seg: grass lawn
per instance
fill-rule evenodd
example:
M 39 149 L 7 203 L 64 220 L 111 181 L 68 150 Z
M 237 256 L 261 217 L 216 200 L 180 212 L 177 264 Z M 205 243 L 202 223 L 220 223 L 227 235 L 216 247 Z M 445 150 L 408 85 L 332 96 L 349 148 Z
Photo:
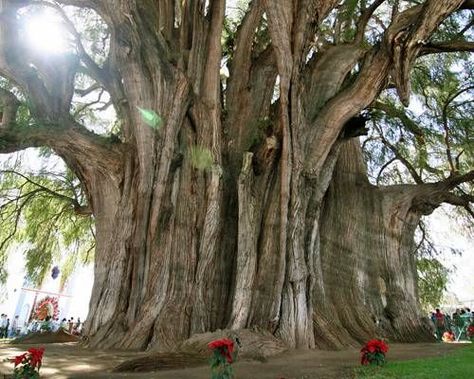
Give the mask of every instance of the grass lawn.
M 389 362 L 383 367 L 375 367 L 359 368 L 355 370 L 355 377 L 359 379 L 408 378 L 419 379 L 430 378 L 457 379 L 474 378 L 474 343 L 455 352 L 439 358 L 429 358 L 414 360 L 394 362 Z M 387 357 L 390 360 L 390 351 Z

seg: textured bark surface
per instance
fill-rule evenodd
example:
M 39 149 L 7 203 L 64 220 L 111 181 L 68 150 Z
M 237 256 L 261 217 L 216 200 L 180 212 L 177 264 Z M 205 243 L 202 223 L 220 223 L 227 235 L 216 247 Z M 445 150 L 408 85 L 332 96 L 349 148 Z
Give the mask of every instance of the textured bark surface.
M 422 213 L 413 205 L 417 193 L 408 187 L 400 186 L 380 188 L 373 186 L 368 182 L 360 147 L 358 141 L 354 140 L 343 145 L 332 181 L 325 198 L 321 221 L 321 250 L 322 272 L 325 291 L 324 297 L 318 297 L 315 309 L 325 310 L 326 314 L 317 310 L 315 319 L 322 346 L 329 344 L 337 347 L 344 343 L 340 330 L 347 331 L 346 338 L 352 338 L 359 342 L 376 335 L 399 341 L 429 340 L 433 337 L 418 308 L 414 234 Z
M 0 74 L 13 80 L 30 98 L 34 115 L 45 127 L 16 129 L 11 114 L 17 105 L 10 95 L 0 92 L 0 98 L 8 109 L 0 129 L 1 153 L 33 146 L 49 146 L 62 157 L 83 183 L 96 221 L 97 238 L 94 285 L 85 329 L 90 347 L 168 350 L 192 335 L 222 328 L 240 329 L 258 327 L 282 339 L 289 347 L 342 346 L 380 334 L 373 321 L 381 319 L 386 336 L 409 341 L 424 335 L 418 313 L 412 244 L 414 227 L 421 214 L 413 205 L 432 193 L 435 206 L 444 200 L 438 189 L 373 188 L 367 183 L 357 147 L 346 142 L 341 133 L 347 121 L 369 106 L 393 78 L 402 99 L 406 101 L 409 70 L 423 43 L 443 20 L 462 4 L 463 0 L 431 1 L 396 13 L 379 42 L 372 46 L 363 42 L 364 29 L 377 5 L 367 8 L 361 16 L 356 39 L 346 43 L 316 45 L 313 38 L 326 16 L 337 7 L 338 1 L 254 0 L 238 29 L 225 90 L 219 74 L 222 56 L 221 41 L 225 4 L 222 0 L 149 1 L 107 0 L 71 0 L 58 3 L 90 7 L 103 17 L 111 32 L 109 57 L 102 67 L 93 61 L 80 45 L 76 54 L 57 63 L 61 70 L 40 63 L 35 57 L 22 55 L 15 47 L 17 28 L 15 14 L 25 3 L 0 0 Z M 120 141 L 97 136 L 72 119 L 69 110 L 78 63 L 110 95 L 121 123 Z M 211 152 L 213 165 L 204 170 L 196 169 L 190 152 L 195 145 Z M 158 131 L 144 123 L 138 108 L 155 110 L 165 122 Z M 262 48 L 254 43 L 257 26 L 262 25 L 265 11 L 269 39 Z M 325 197 L 340 150 L 342 154 L 329 191 Z M 264 131 L 255 139 L 255 130 Z

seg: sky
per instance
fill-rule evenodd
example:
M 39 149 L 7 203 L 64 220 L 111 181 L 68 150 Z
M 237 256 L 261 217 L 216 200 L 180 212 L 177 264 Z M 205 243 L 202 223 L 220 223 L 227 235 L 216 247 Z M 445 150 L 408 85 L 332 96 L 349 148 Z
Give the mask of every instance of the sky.
M 454 293 L 460 301 L 469 302 L 474 302 L 474 240 L 464 235 L 456 223 L 454 219 L 447 216 L 452 211 L 450 206 L 445 206 L 438 209 L 428 218 L 431 232 L 435 245 L 439 248 L 444 251 L 440 257 L 441 262 L 447 267 L 453 270 L 449 278 L 448 291 Z M 455 249 L 460 251 L 461 255 L 452 254 L 449 249 Z

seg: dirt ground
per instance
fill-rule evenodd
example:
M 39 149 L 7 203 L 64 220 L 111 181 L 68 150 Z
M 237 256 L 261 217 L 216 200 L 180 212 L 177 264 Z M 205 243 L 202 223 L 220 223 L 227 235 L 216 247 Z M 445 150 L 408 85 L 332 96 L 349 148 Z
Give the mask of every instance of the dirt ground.
M 45 344 L 45 357 L 41 370 L 42 378 L 52 378 L 56 379 L 69 378 L 106 378 L 161 379 L 169 378 L 178 379 L 205 379 L 210 377 L 208 367 L 202 367 L 178 370 L 161 371 L 150 373 L 130 373 L 124 374 L 112 373 L 111 369 L 127 359 L 140 357 L 147 354 L 140 352 L 106 351 L 84 349 L 75 343 L 59 343 L 55 344 Z M 359 353 L 357 349 L 349 349 L 341 351 L 295 351 L 283 354 L 269 359 L 265 362 L 249 361 L 238 362 L 233 366 L 237 379 L 296 379 L 351 378 L 352 368 L 358 365 Z M 426 343 L 422 344 L 391 344 L 387 359 L 394 361 L 439 356 L 447 354 L 462 346 L 462 344 Z M 29 346 L 2 344 L 0 348 L 0 374 L 9 374 L 12 370 L 12 365 L 4 360 L 24 352 Z

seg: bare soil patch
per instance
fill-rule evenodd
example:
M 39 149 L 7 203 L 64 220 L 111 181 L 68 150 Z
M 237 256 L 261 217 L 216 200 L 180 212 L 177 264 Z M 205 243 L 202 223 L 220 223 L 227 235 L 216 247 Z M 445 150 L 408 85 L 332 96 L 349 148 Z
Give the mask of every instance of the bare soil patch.
M 42 369 L 42 378 L 53 378 L 57 379 L 68 378 L 121 378 L 148 379 L 152 378 L 161 379 L 169 378 L 180 379 L 204 379 L 209 378 L 209 370 L 207 366 L 142 373 L 119 373 L 111 371 L 122 362 L 135 358 L 142 358 L 150 355 L 142 352 L 92 350 L 83 348 L 76 343 L 59 343 L 57 344 L 43 344 L 46 348 L 44 362 Z M 292 379 L 351 378 L 352 369 L 358 365 L 359 359 L 359 353 L 357 349 L 348 349 L 341 351 L 323 351 L 319 350 L 305 351 L 289 351 L 262 361 L 251 361 L 241 360 L 235 364 L 236 379 Z M 391 344 L 387 359 L 391 361 L 413 359 L 428 357 L 443 356 L 463 346 L 458 344 L 430 343 L 419 343 L 417 344 Z M 12 372 L 12 365 L 2 361 L 22 352 L 33 345 L 18 345 L 2 344 L 0 348 L 0 374 L 7 374 Z
M 57 332 L 49 332 L 33 333 L 17 338 L 10 342 L 12 344 L 20 344 L 22 345 L 27 344 L 37 344 L 56 343 L 79 342 L 80 338 L 62 330 L 58 330 Z

